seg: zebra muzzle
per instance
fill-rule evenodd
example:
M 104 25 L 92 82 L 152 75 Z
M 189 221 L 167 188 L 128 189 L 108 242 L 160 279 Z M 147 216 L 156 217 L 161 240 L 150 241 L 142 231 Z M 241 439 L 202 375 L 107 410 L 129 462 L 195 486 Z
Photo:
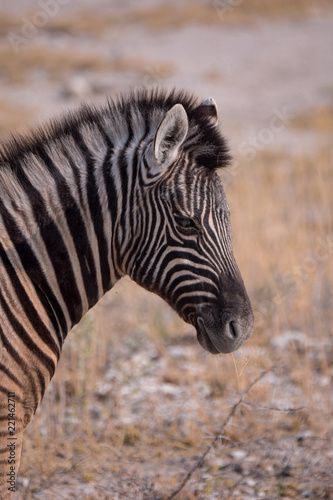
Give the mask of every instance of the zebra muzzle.
M 209 312 L 204 315 L 203 314 L 197 318 L 196 326 L 197 332 L 197 338 L 202 347 L 209 352 L 213 354 L 224 353 L 229 353 L 236 350 L 251 336 L 253 329 L 253 316 L 252 311 L 246 316 L 246 319 L 242 318 L 238 319 L 230 317 L 222 314 L 218 321 L 214 321 L 214 315 Z

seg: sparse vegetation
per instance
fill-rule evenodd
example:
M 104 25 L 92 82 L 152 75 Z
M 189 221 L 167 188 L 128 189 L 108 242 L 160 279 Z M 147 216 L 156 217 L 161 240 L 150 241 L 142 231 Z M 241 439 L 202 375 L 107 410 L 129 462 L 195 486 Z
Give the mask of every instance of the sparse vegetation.
M 15 53 L 10 46 L 0 49 L 1 68 L 0 69 L 0 78 L 9 83 L 21 84 L 26 83 L 36 72 L 43 73 L 46 77 L 52 81 L 59 81 L 71 74 L 76 74 L 89 71 L 93 71 L 97 73 L 116 72 L 132 72 L 146 75 L 148 64 L 143 60 L 120 58 L 110 59 L 91 53 L 63 50 L 53 50 L 48 47 L 28 47 Z M 171 71 L 171 67 L 167 65 L 168 71 Z
M 16 130 L 20 130 L 23 126 L 32 121 L 35 115 L 36 110 L 30 106 L 20 106 L 6 100 L 0 99 L 0 139 L 5 136 L 11 131 Z
M 181 3 L 164 1 L 151 6 L 137 7 L 129 11 L 117 15 L 112 8 L 101 11 L 97 9 L 93 11 L 84 9 L 74 15 L 58 15 L 50 17 L 49 22 L 39 30 L 51 33 L 63 33 L 73 35 L 82 35 L 101 36 L 115 28 L 121 28 L 126 29 L 135 26 L 141 26 L 151 31 L 172 30 L 195 24 L 204 25 L 220 25 L 224 23 L 234 25 L 252 24 L 264 19 L 272 21 L 279 21 L 285 19 L 298 19 L 323 13 L 333 5 L 333 0 L 295 0 L 291 2 L 287 0 L 245 0 L 232 1 L 222 0 L 211 0 L 206 2 Z M 0 35 L 6 36 L 11 32 L 19 33 L 23 20 L 13 15 L 4 14 L 0 18 Z M 32 11 L 31 16 L 27 15 L 28 20 L 34 16 Z
M 333 106 L 327 106 L 314 109 L 310 110 L 299 115 L 294 118 L 292 124 L 295 127 L 299 129 L 312 131 L 319 132 L 333 132 Z

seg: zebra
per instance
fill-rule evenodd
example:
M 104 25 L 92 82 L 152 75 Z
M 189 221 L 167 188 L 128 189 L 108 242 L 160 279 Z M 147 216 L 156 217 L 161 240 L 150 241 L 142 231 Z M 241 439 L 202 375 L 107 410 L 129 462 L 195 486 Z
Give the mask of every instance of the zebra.
M 23 432 L 30 422 L 53 376 L 67 334 L 89 309 L 122 277 L 127 275 L 144 288 L 159 295 L 188 323 L 194 325 L 200 345 L 211 354 L 232 352 L 240 347 L 252 334 L 254 322 L 251 304 L 233 254 L 229 209 L 218 170 L 230 163 L 230 157 L 226 141 L 219 130 L 217 105 L 212 97 L 201 101 L 185 90 L 137 89 L 108 100 L 103 104 L 82 104 L 80 108 L 26 135 L 15 135 L 0 147 L 0 493 L 2 499 L 11 499 L 20 460 Z

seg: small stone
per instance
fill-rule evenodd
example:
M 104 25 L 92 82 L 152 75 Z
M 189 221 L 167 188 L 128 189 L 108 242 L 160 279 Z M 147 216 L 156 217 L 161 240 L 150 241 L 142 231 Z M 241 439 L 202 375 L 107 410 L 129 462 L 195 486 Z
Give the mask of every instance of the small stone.
M 101 418 L 101 413 L 100 409 L 99 409 L 95 407 L 91 407 L 90 410 L 90 415 L 93 420 L 96 421 Z
M 234 471 L 239 474 L 243 474 L 243 468 L 241 463 L 236 463 L 234 466 Z
M 254 479 L 250 478 L 246 480 L 246 484 L 251 487 L 254 487 L 257 483 Z
M 240 460 L 246 457 L 247 456 L 247 452 L 244 451 L 239 449 L 240 450 L 235 450 L 228 455 L 231 457 L 231 458 Z
M 67 97 L 73 97 L 80 98 L 84 97 L 88 95 L 92 92 L 92 88 L 87 79 L 80 75 L 76 75 L 70 79 L 63 90 L 63 94 Z
M 24 488 L 27 488 L 29 484 L 30 481 L 29 478 L 21 477 L 20 480 L 21 483 Z
M 292 477 L 293 475 L 291 468 L 289 465 L 287 465 L 281 469 L 281 471 L 276 474 L 276 477 Z
M 156 350 L 152 350 L 149 352 L 149 356 L 152 361 L 155 361 L 159 359 L 160 358 L 160 354 Z
M 101 382 L 98 383 L 96 388 L 95 393 L 98 397 L 103 398 L 107 397 L 111 391 L 113 386 L 110 383 L 101 381 Z
M 308 346 L 310 342 L 307 336 L 303 332 L 295 330 L 292 330 L 283 332 L 280 336 L 271 339 L 271 343 L 274 348 L 281 350 L 286 349 L 288 345 L 294 345 L 298 348 L 304 348 Z
M 229 464 L 229 462 L 220 458 L 216 458 L 214 461 L 214 465 L 219 469 L 222 469 L 228 466 Z
M 110 369 L 105 373 L 104 378 L 107 382 L 112 382 L 118 379 L 119 377 L 119 373 L 117 370 L 113 369 Z
M 312 436 L 314 434 L 309 430 L 302 432 L 297 435 L 296 437 L 296 441 L 301 444 L 302 443 L 308 438 Z

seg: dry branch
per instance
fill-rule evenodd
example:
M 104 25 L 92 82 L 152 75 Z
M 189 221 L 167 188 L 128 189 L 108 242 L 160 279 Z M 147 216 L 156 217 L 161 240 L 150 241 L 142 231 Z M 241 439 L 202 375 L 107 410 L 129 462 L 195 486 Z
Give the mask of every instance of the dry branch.
M 159 497 L 159 500 L 170 500 L 174 498 L 178 495 L 188 482 L 192 476 L 195 471 L 199 468 L 208 454 L 214 447 L 221 437 L 226 427 L 234 415 L 235 415 L 236 411 L 243 401 L 245 397 L 260 380 L 275 368 L 275 365 L 261 373 L 259 376 L 255 378 L 253 382 L 244 390 L 239 399 L 232 407 L 227 417 L 222 424 L 218 432 L 216 433 L 204 452 L 194 464 L 187 473 L 181 482 L 178 486 L 169 496 L 165 497 Z

